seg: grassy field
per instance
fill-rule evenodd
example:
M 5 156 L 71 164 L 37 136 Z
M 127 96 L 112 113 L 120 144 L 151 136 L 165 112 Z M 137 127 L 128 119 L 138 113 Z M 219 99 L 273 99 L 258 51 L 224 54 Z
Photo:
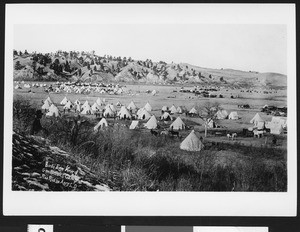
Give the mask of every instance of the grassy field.
M 51 124 L 49 119 L 43 118 L 42 123 L 50 132 L 47 138 L 55 145 L 70 152 L 82 163 L 89 167 L 114 190 L 119 191 L 271 191 L 287 191 L 287 172 L 286 168 L 287 150 L 286 143 L 288 135 L 278 135 L 278 143 L 277 147 L 272 146 L 270 135 L 260 139 L 239 136 L 236 141 L 230 141 L 224 136 L 217 137 L 210 133 L 204 139 L 205 149 L 199 152 L 189 152 L 178 149 L 181 141 L 189 134 L 190 130 L 180 132 L 181 138 L 153 137 L 147 129 L 130 130 L 120 124 L 130 125 L 130 121 L 120 121 L 108 118 L 109 128 L 94 134 L 93 128 L 99 120 L 92 115 L 86 117 L 88 123 L 81 128 L 81 133 L 75 145 L 70 142 L 70 129 L 68 118 L 73 116 L 73 112 L 58 119 L 55 124 Z M 224 89 L 214 94 L 222 94 L 225 98 L 200 98 L 191 93 L 180 93 L 180 86 L 126 85 L 124 89 L 126 93 L 121 95 L 95 94 L 84 95 L 80 94 L 52 93 L 45 93 L 42 88 L 32 88 L 33 93 L 28 93 L 28 89 L 14 90 L 14 101 L 20 101 L 23 106 L 26 99 L 29 103 L 29 107 L 21 107 L 24 111 L 41 107 L 43 101 L 49 96 L 56 105 L 62 110 L 59 103 L 65 96 L 73 102 L 77 99 L 82 102 L 88 100 L 91 105 L 98 97 L 105 98 L 107 103 L 115 103 L 120 102 L 127 106 L 132 100 L 141 109 L 148 101 L 153 109 L 152 113 L 158 118 L 161 114 L 161 106 L 185 106 L 189 111 L 194 105 L 200 108 L 208 102 L 217 103 L 229 112 L 237 111 L 241 119 L 237 120 L 219 120 L 218 122 L 224 130 L 238 132 L 245 128 L 252 126 L 249 121 L 265 105 L 286 106 L 286 91 L 280 90 L 271 94 L 255 93 L 246 93 L 236 89 Z M 26 116 L 19 118 L 14 117 L 14 129 L 28 134 L 33 117 L 30 113 Z M 204 136 L 204 122 L 199 118 L 192 118 L 180 115 L 184 122 L 189 126 L 193 126 L 199 135 Z M 251 109 L 241 109 L 236 106 L 240 104 L 249 104 Z M 147 94 L 146 90 L 158 90 L 158 95 Z M 272 116 L 260 113 L 263 119 L 270 121 Z M 170 123 L 159 122 L 163 127 L 167 127 Z M 232 100 L 231 95 L 237 97 Z M 174 119 L 179 115 L 175 114 Z

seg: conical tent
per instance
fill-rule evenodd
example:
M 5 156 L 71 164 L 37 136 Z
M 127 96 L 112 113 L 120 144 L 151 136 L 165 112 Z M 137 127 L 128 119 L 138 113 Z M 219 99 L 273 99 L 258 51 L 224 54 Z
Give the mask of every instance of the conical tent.
M 89 106 L 89 102 L 86 100 L 82 106 L 84 108 L 87 106 Z
M 88 104 L 87 106 L 83 107 L 83 109 L 81 113 L 81 114 L 88 115 L 86 114 L 91 114 L 92 112 L 91 113 L 91 108 Z
M 148 112 L 152 111 L 152 109 L 151 105 L 147 102 L 144 107 Z
M 228 112 L 225 110 L 218 110 L 216 114 L 217 119 L 226 119 L 228 116 Z
M 96 102 L 92 105 L 91 110 L 95 112 L 95 111 L 100 110 L 100 107 Z
M 238 113 L 235 111 L 233 111 L 229 114 L 228 119 L 235 120 L 239 119 Z
M 170 113 L 173 114 L 177 113 L 177 110 L 175 106 L 173 104 L 170 109 Z
M 131 117 L 131 115 L 127 109 L 123 106 L 122 106 L 120 111 L 118 113 L 119 118 L 122 119 L 127 118 L 125 119 L 130 119 Z
M 179 117 L 177 117 L 175 121 L 170 125 L 170 129 L 178 130 L 182 130 L 185 129 L 185 125 L 181 118 Z
M 107 120 L 104 118 L 102 118 L 94 128 L 94 131 L 97 131 L 100 127 L 100 129 L 104 129 L 103 128 L 108 126 Z
M 113 117 L 114 116 L 114 112 L 112 111 L 110 107 L 107 107 L 104 112 L 104 114 L 103 112 L 104 117 Z
M 137 120 L 133 120 L 129 128 L 130 129 L 136 129 L 138 127 L 139 121 Z
M 49 96 L 48 96 L 46 100 L 46 102 L 47 100 L 49 104 L 52 104 L 53 103 Z
M 59 115 L 59 111 L 57 107 L 53 104 L 52 104 L 49 109 L 49 112 L 45 115 L 48 116 L 53 116 L 58 117 Z
M 127 108 L 127 109 L 131 110 L 135 110 L 137 107 L 133 101 L 131 101 Z
M 197 136 L 194 131 L 193 129 L 190 134 L 184 139 L 180 145 L 180 149 L 190 151 L 198 151 L 202 150 L 204 146 L 200 139 Z
M 177 111 L 180 115 L 181 113 L 182 115 L 183 111 L 182 107 L 178 106 L 177 109 Z
M 96 102 L 99 106 L 103 105 L 103 101 L 98 97 L 96 101 Z
M 161 116 L 161 120 L 166 120 L 164 121 L 171 120 L 172 120 L 172 116 L 167 112 L 163 112 L 165 113 Z
M 46 99 L 45 101 L 41 108 L 44 110 L 48 110 L 50 107 L 50 105 L 48 101 Z
M 252 124 L 257 125 L 258 122 L 264 122 L 264 121 L 258 113 L 256 113 L 256 114 L 250 121 L 250 123 L 254 123 Z
M 145 125 L 146 128 L 149 129 L 156 129 L 157 127 L 157 121 L 154 115 L 152 116 L 151 117 Z
M 68 100 L 68 101 L 63 108 L 66 109 L 71 109 L 73 106 L 71 102 L 71 101 Z
M 64 99 L 60 102 L 61 105 L 65 105 L 68 101 L 68 100 L 65 95 Z
M 138 119 L 147 120 L 151 117 L 151 114 L 145 109 L 143 109 L 140 113 L 139 111 L 138 118 Z
M 281 124 L 273 124 L 270 128 L 270 132 L 271 134 L 275 134 L 277 135 L 282 134 L 284 130 Z
M 197 114 L 197 110 L 193 107 L 189 112 L 191 114 Z
M 163 106 L 161 110 L 164 111 L 168 111 L 168 107 L 167 106 Z
M 114 105 L 111 103 L 109 106 L 113 112 L 116 112 L 117 111 Z

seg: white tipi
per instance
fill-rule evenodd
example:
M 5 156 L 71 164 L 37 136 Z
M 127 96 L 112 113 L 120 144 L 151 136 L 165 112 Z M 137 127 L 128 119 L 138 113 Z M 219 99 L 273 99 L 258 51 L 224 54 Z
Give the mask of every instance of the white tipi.
M 198 151 L 202 150 L 204 146 L 200 139 L 196 135 L 194 130 L 192 130 L 190 134 L 184 139 L 180 145 L 180 149 L 190 151 Z

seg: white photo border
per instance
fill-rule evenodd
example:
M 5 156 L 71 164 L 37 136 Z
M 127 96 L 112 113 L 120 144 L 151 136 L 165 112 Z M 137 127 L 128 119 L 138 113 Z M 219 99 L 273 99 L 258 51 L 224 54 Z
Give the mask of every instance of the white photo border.
M 38 215 L 53 216 L 155 216 L 296 216 L 297 198 L 297 179 L 296 88 L 296 38 L 295 15 L 295 4 L 146 4 L 11 4 L 6 4 L 5 41 L 5 76 L 4 121 L 3 204 L 3 215 L 8 216 Z M 34 192 L 12 191 L 12 139 L 13 67 L 13 52 L 14 25 L 19 24 L 96 24 L 101 24 L 236 24 L 282 24 L 287 25 L 287 36 L 288 118 L 288 181 L 287 192 L 167 192 Z

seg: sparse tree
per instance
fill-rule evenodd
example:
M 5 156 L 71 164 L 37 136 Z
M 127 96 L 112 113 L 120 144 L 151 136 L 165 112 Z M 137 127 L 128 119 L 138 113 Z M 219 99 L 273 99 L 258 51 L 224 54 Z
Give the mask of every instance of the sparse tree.
M 221 110 L 220 104 L 216 102 L 214 103 L 208 102 L 204 104 L 204 106 L 197 105 L 196 108 L 197 109 L 199 113 L 199 117 L 204 121 L 205 129 L 205 137 L 207 137 L 207 134 L 208 126 L 211 120 L 214 122 L 216 122 L 218 121 L 216 112 L 217 113 L 220 109 Z

